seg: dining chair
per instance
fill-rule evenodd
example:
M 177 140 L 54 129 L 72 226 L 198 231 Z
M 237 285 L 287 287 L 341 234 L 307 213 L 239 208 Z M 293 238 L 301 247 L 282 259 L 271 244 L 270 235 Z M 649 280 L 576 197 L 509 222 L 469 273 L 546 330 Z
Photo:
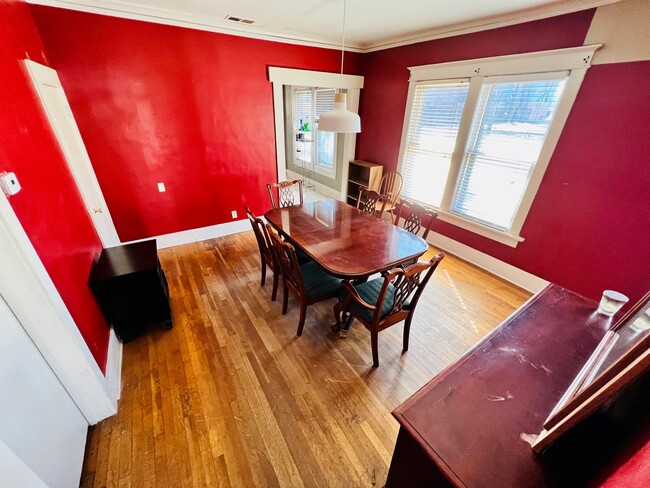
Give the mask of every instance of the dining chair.
M 273 286 L 271 300 L 275 301 L 277 294 L 280 271 L 275 259 L 275 256 L 271 247 L 272 245 L 267 229 L 263 220 L 255 216 L 248 206 L 244 205 L 245 210 L 248 218 L 251 223 L 259 248 L 261 263 L 261 286 L 265 286 L 266 274 L 266 268 L 269 267 L 273 273 Z
M 396 171 L 391 171 L 384 174 L 380 182 L 379 193 L 386 197 L 387 201 L 384 211 L 391 213 L 391 222 L 394 222 L 394 211 L 401 194 L 403 183 L 402 175 Z
M 368 214 L 380 216 L 383 214 L 386 203 L 386 198 L 379 193 L 364 186 L 360 186 L 357 200 L 356 208 Z
M 399 222 L 402 215 L 408 212 L 404 217 L 403 228 L 415 235 L 417 235 L 423 227 L 424 231 L 421 237 L 426 240 L 433 223 L 438 216 L 438 213 L 421 205 L 401 199 L 395 207 L 395 225 L 399 227 Z
M 298 260 L 294 246 L 280 238 L 267 223 L 267 230 L 271 240 L 274 254 L 283 278 L 283 304 L 282 313 L 286 315 L 288 306 L 288 291 L 292 293 L 300 304 L 300 315 L 297 332 L 298 337 L 302 334 L 305 320 L 307 307 L 318 302 L 337 297 L 340 290 L 342 280 L 327 273 L 312 261 L 301 265 Z
M 370 331 L 373 362 L 373 367 L 379 367 L 378 352 L 378 332 L 404 320 L 403 343 L 403 352 L 408 351 L 410 328 L 413 316 L 419 299 L 430 278 L 441 261 L 445 257 L 444 253 L 439 253 L 427 262 L 419 262 L 404 268 L 399 267 L 392 270 L 384 276 L 356 285 L 346 281 L 342 285 L 342 290 L 338 295 L 339 300 L 333 309 L 336 319 L 335 331 L 341 329 L 341 317 L 345 314 L 347 319 L 351 321 L 356 318 Z
M 303 180 L 292 180 L 266 184 L 273 209 L 286 207 L 303 204 Z

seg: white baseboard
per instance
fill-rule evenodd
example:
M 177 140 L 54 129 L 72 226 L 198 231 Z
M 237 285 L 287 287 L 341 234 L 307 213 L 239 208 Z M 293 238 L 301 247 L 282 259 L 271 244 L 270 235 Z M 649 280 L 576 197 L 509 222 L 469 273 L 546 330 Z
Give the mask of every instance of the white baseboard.
M 249 220 L 245 219 L 236 221 L 173 233 L 145 238 L 121 243 L 122 245 L 140 242 L 152 239 L 156 239 L 158 249 L 162 249 L 210 239 L 251 230 Z
M 314 183 L 314 189 L 319 192 L 332 198 L 339 200 L 341 196 L 341 192 L 334 189 L 328 186 L 314 180 L 312 180 Z M 301 175 L 297 173 L 287 169 L 286 171 L 287 179 L 304 179 Z
M 121 397 L 121 381 L 123 344 L 119 340 L 116 335 L 114 329 L 111 328 L 110 333 L 108 349 L 108 354 L 106 368 L 106 377 L 109 389 L 109 394 L 117 412 L 117 405 L 118 401 Z
M 550 283 L 532 274 L 522 270 L 464 244 L 438 233 L 430 232 L 427 241 L 433 245 L 481 268 L 532 293 L 537 293 Z

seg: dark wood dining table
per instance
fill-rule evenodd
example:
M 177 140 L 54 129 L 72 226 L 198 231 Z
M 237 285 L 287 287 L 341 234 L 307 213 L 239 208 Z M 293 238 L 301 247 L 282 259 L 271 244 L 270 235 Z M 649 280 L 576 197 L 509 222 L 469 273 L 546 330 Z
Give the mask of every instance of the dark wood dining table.
M 419 258 L 427 251 L 428 245 L 423 239 L 377 217 L 364 213 L 346 203 L 331 199 L 303 203 L 302 205 L 273 209 L 265 214 L 265 218 L 273 228 L 288 241 L 301 250 L 328 273 L 346 280 L 363 280 L 376 273 L 384 271 Z

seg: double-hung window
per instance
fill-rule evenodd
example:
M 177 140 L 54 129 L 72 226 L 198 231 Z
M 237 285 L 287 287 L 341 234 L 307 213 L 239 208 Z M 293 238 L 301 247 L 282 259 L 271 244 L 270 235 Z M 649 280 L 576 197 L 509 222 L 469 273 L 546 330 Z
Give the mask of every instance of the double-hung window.
M 336 134 L 331 132 L 319 132 L 318 127 L 318 121 L 323 113 L 330 111 L 334 108 L 335 88 L 299 88 L 294 91 L 294 111 L 293 124 L 297 134 L 295 147 L 296 155 L 300 162 L 309 166 L 313 165 L 313 169 L 317 172 L 333 178 L 336 172 Z
M 441 219 L 514 247 L 523 239 L 519 234 L 592 56 L 597 46 L 577 48 L 442 64 L 411 68 L 411 78 L 401 147 L 399 168 L 404 178 L 403 196 L 434 207 L 440 211 Z

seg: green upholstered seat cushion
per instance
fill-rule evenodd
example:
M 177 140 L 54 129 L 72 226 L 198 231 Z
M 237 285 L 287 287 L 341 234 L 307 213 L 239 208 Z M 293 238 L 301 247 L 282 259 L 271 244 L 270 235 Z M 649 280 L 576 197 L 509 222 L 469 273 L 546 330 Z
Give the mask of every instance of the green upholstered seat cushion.
M 323 270 L 313 262 L 308 262 L 300 267 L 302 274 L 307 296 L 312 299 L 327 295 L 335 296 L 341 285 L 341 279 L 330 275 Z
M 376 305 L 382 287 L 384 282 L 384 278 L 380 277 L 355 286 L 356 291 L 365 302 L 371 305 Z M 368 323 L 372 323 L 373 312 L 362 306 L 353 300 L 350 304 L 350 309 L 359 317 Z M 393 285 L 389 284 L 385 299 L 382 308 L 381 318 L 383 319 L 391 310 L 393 305 L 395 289 Z M 339 299 L 342 300 L 348 292 L 344 290 L 339 295 Z
M 299 264 L 302 265 L 310 262 L 312 260 L 303 251 L 296 247 L 295 250 L 297 259 Z

